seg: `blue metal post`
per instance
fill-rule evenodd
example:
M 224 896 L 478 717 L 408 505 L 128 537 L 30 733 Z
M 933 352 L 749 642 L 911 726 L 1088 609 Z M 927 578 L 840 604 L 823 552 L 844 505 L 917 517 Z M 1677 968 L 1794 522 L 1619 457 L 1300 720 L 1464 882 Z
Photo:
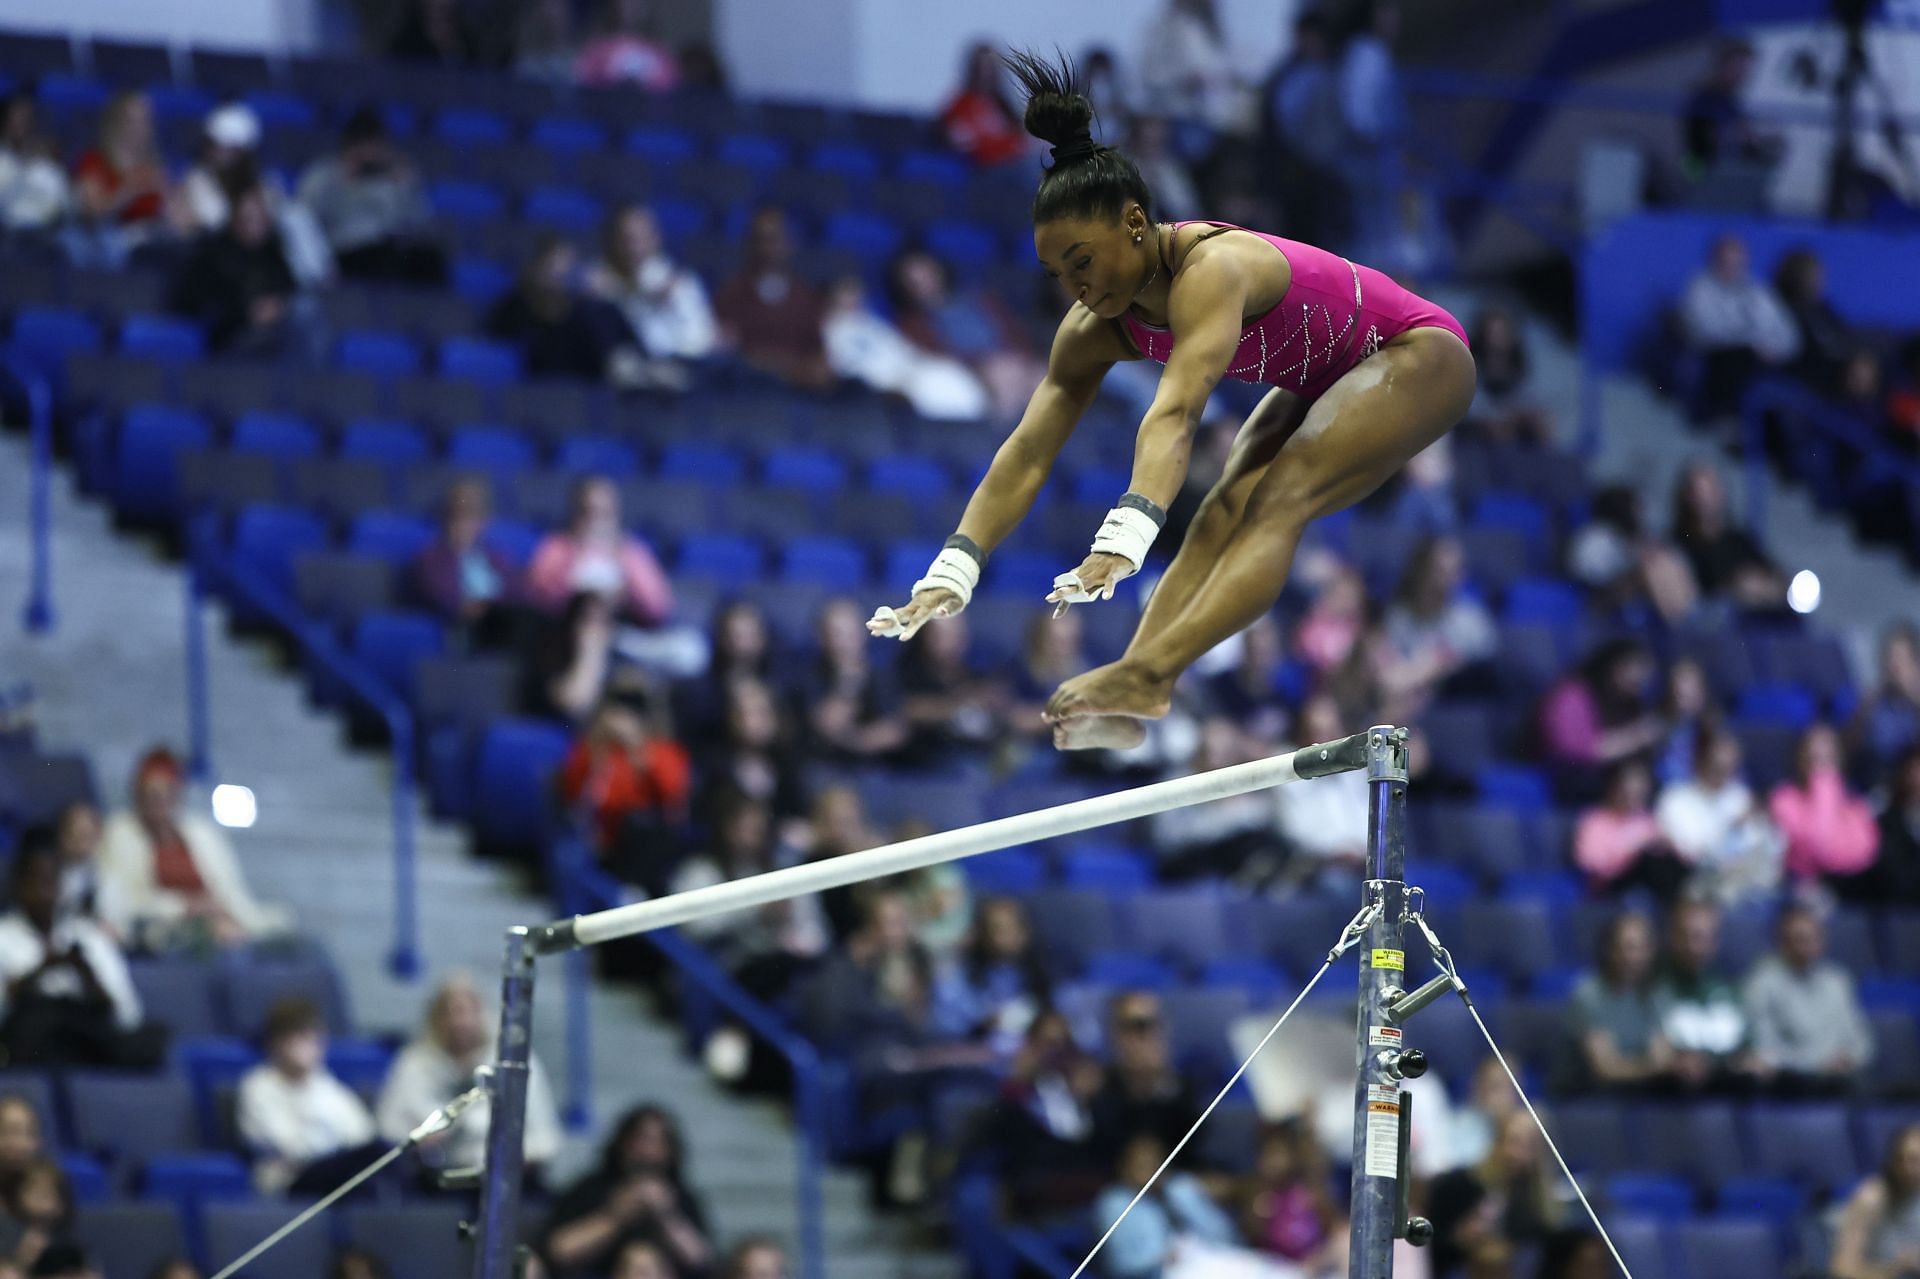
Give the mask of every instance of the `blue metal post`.
M 1405 908 L 1405 825 L 1408 764 L 1405 731 L 1376 726 L 1367 735 L 1368 776 L 1370 785 L 1368 901 L 1382 906 L 1360 951 L 1357 1066 L 1351 1194 L 1349 1279 L 1391 1279 L 1399 1177 L 1400 1084 L 1388 1068 L 1399 1035 L 1384 1011 L 1404 983 L 1405 967 L 1402 937 Z
M 189 772 L 195 781 L 204 784 L 211 778 L 209 706 L 206 642 L 204 631 L 205 579 L 212 551 L 212 530 L 202 515 L 189 525 L 185 577 L 185 624 L 186 692 L 189 741 Z
M 395 903 L 394 943 L 388 966 L 395 977 L 405 980 L 417 979 L 421 967 L 418 947 L 417 876 L 414 841 L 414 769 L 415 749 L 412 716 L 402 707 L 395 707 L 390 717 L 394 761 L 393 796 Z
M 30 584 L 22 619 L 24 630 L 37 634 L 50 633 L 55 623 L 51 584 L 51 511 L 52 423 L 51 398 L 45 379 L 30 376 L 25 381 L 30 413 L 31 451 L 29 510 Z
M 517 1259 L 524 1153 L 525 1104 L 528 1083 L 536 953 L 526 927 L 508 930 L 503 968 L 499 1040 L 489 1086 L 490 1113 L 479 1220 L 476 1233 L 475 1279 L 517 1279 Z

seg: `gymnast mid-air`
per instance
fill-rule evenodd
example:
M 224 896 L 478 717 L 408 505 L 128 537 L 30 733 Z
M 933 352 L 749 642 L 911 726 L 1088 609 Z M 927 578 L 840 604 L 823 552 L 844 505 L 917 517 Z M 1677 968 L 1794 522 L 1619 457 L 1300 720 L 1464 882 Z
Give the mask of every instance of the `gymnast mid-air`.
M 1026 93 L 1025 127 L 1052 146 L 1032 207 L 1036 254 L 1073 302 L 1055 335 L 1045 376 L 970 499 L 957 529 L 901 608 L 881 607 L 867 626 L 874 635 L 907 640 L 926 624 L 967 606 L 987 556 L 1027 514 L 1063 445 L 1114 363 L 1148 358 L 1166 366 L 1136 439 L 1130 487 L 1106 516 L 1082 564 L 1056 578 L 1047 599 L 1056 609 L 1111 598 L 1118 583 L 1139 571 L 1187 474 L 1195 434 L 1211 391 L 1223 377 L 1272 387 L 1239 430 L 1222 476 L 1204 499 L 1121 659 L 1064 682 L 1044 709 L 1062 749 L 1125 748 L 1143 740 L 1146 721 L 1167 714 L 1175 681 L 1200 656 L 1268 612 L 1279 598 L 1305 525 L 1364 499 L 1463 417 L 1475 392 L 1475 368 L 1463 328 L 1453 316 L 1377 271 L 1310 245 L 1220 223 L 1155 221 L 1151 194 L 1130 158 L 1092 139 L 1093 112 L 1070 64 L 1017 53 L 1008 61 Z

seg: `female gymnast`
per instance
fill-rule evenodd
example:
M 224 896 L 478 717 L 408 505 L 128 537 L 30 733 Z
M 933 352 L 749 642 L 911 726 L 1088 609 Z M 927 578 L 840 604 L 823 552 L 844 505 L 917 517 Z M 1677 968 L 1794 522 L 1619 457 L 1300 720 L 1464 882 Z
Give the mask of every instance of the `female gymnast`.
M 1306 524 L 1362 500 L 1462 418 L 1475 392 L 1475 369 L 1463 329 L 1453 316 L 1375 271 L 1313 246 L 1215 222 L 1157 223 L 1149 191 L 1128 157 L 1091 139 L 1092 110 L 1072 67 L 1017 53 L 1008 62 L 1027 93 L 1024 126 L 1053 147 L 1032 206 L 1036 254 L 1073 302 L 1052 344 L 1048 371 L 966 507 L 958 529 L 901 608 L 881 607 L 868 625 L 874 635 L 910 639 L 926 622 L 958 612 L 968 604 L 986 556 L 1028 512 L 1068 436 L 1116 361 L 1150 359 L 1165 365 L 1155 397 L 1138 430 L 1129 490 L 1108 514 L 1081 566 L 1056 578 L 1047 599 L 1056 609 L 1111 598 L 1119 581 L 1138 572 L 1186 475 L 1194 436 L 1209 395 L 1221 377 L 1272 386 L 1236 437 L 1224 474 L 1205 498 L 1120 660 L 1066 681 L 1044 708 L 1060 748 L 1127 747 L 1143 740 L 1146 721 L 1166 714 L 1175 680 L 1193 661 L 1273 608 Z

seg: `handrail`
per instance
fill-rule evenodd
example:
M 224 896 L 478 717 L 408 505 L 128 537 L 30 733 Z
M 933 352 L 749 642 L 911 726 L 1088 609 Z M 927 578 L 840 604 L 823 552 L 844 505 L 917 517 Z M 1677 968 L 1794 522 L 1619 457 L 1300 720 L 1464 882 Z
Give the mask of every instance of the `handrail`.
M 394 869 L 394 934 L 388 969 L 398 978 L 410 980 L 419 976 L 417 873 L 414 843 L 414 782 L 415 724 L 410 709 L 371 672 L 343 652 L 324 631 L 309 622 L 283 590 L 231 554 L 221 555 L 212 516 L 200 515 L 189 524 L 187 588 L 189 651 L 188 686 L 196 753 L 206 751 L 207 699 L 200 597 L 209 579 L 219 580 L 267 616 L 294 641 L 303 653 L 383 721 L 390 735 L 393 760 L 392 805 Z
M 819 1052 L 775 1011 L 743 988 L 703 950 L 670 928 L 646 933 L 644 938 L 672 963 L 683 980 L 689 981 L 771 1047 L 788 1065 L 794 1085 L 794 1114 L 796 1138 L 800 1273 L 806 1279 L 826 1279 L 823 1187 L 827 1128 L 824 1070 Z M 579 906 L 597 904 L 606 909 L 625 903 L 625 895 L 611 876 L 580 858 L 571 861 L 575 883 L 561 886 L 563 909 L 572 909 L 574 903 L 565 899 L 577 894 Z
M 1742 462 L 1745 470 L 1745 519 L 1756 537 L 1765 537 L 1767 518 L 1768 457 L 1765 440 L 1765 415 L 1774 409 L 1795 413 L 1796 420 L 1855 449 L 1868 461 L 1920 491 L 1920 463 L 1903 455 L 1866 425 L 1829 402 L 1808 387 L 1778 377 L 1761 378 L 1750 387 L 1742 400 L 1741 427 Z
M 46 379 L 16 360 L 8 359 L 7 368 L 24 389 L 28 400 L 30 431 L 29 501 L 27 514 L 30 567 L 28 591 L 22 614 L 22 628 L 30 634 L 50 634 L 56 622 L 52 600 L 51 541 L 52 396 Z

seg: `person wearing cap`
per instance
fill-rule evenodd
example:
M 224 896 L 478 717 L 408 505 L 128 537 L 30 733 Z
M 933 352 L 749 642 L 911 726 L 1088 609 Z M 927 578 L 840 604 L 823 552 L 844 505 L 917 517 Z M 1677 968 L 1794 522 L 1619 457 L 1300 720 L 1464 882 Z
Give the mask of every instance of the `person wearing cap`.
M 332 274 L 331 252 L 312 215 L 304 207 L 289 199 L 280 178 L 260 165 L 258 150 L 264 132 L 258 114 L 241 102 L 222 104 L 205 117 L 200 153 L 181 183 L 174 211 L 180 231 L 187 236 L 207 235 L 226 229 L 232 215 L 231 191 L 258 188 L 265 197 L 293 274 L 302 286 L 325 282 Z

